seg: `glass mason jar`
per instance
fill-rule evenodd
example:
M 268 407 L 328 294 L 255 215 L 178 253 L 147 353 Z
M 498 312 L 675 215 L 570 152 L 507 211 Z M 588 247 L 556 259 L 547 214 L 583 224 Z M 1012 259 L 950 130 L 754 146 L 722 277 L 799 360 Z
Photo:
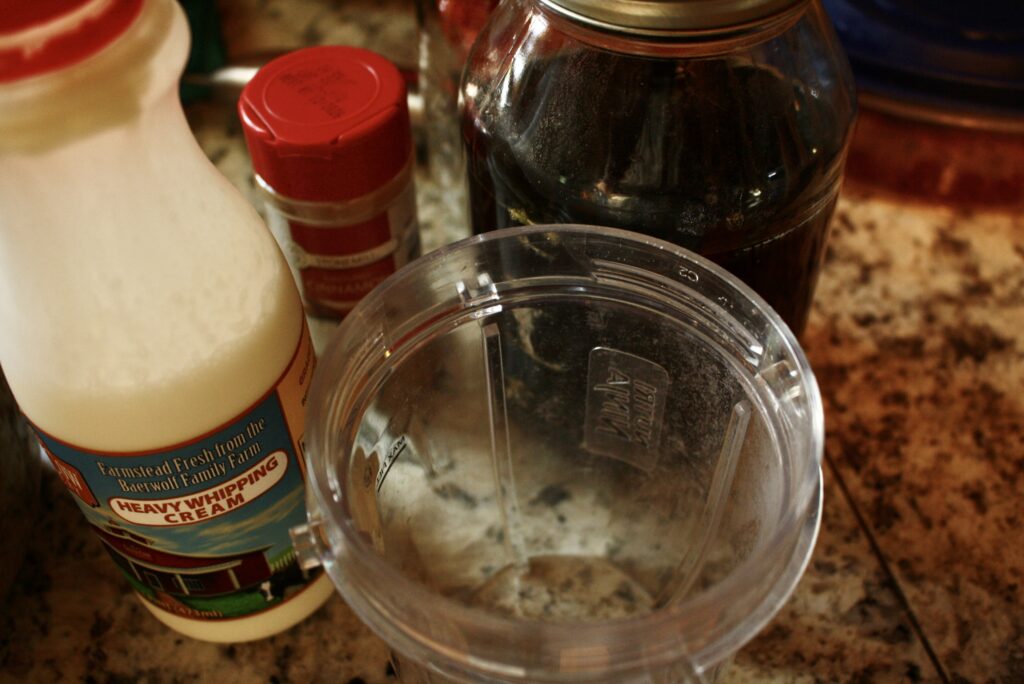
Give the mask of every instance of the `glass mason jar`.
M 818 0 L 660 0 L 507 0 L 496 10 L 471 51 L 461 85 L 463 141 L 466 146 L 473 232 L 478 233 L 518 224 L 577 222 L 629 229 L 669 241 L 712 259 L 747 283 L 768 301 L 798 335 L 804 327 L 824 252 L 828 223 L 834 208 L 855 113 L 855 98 L 849 65 Z

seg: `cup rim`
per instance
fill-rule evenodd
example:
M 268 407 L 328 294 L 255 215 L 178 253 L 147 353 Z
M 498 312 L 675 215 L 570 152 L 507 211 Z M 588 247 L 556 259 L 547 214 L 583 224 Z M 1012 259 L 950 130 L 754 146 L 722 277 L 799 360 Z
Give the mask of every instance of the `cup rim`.
M 824 445 L 824 412 L 820 392 L 811 367 L 794 335 L 778 315 L 761 297 L 729 272 L 705 258 L 671 243 L 627 230 L 575 224 L 548 224 L 503 229 L 467 238 L 441 248 L 401 268 L 365 297 L 336 330 L 320 364 L 334 368 L 342 346 L 338 343 L 396 285 L 456 252 L 478 244 L 547 233 L 586 234 L 665 252 L 712 275 L 754 305 L 779 337 L 784 354 L 796 364 L 807 399 L 810 429 L 797 447 L 808 450 L 806 473 L 796 473 L 793 499 L 770 537 L 723 580 L 685 600 L 645 614 L 603 622 L 518 620 L 474 609 L 430 591 L 405 576 L 376 553 L 369 541 L 342 512 L 341 498 L 332 491 L 325 470 L 326 460 L 316 458 L 324 449 L 323 420 L 310 420 L 307 455 L 309 487 L 328 523 L 341 531 L 341 549 L 325 549 L 325 567 L 337 562 L 345 576 L 342 581 L 331 575 L 343 596 L 362 619 L 396 649 L 404 653 L 428 652 L 457 666 L 492 675 L 519 676 L 528 682 L 530 673 L 519 666 L 459 654 L 454 645 L 445 644 L 434 634 L 422 634 L 394 622 L 387 602 L 366 593 L 360 577 L 374 578 L 372 584 L 402 597 L 402 605 L 414 604 L 420 613 L 442 615 L 447 622 L 492 635 L 506 635 L 506 643 L 544 633 L 546 644 L 575 645 L 650 642 L 643 666 L 680 660 L 680 647 L 697 674 L 719 662 L 750 640 L 783 607 L 809 563 L 820 526 L 823 499 L 822 460 Z M 765 571 L 757 563 L 778 554 L 781 547 L 790 555 L 775 562 L 779 574 L 772 584 L 760 588 L 753 609 L 742 620 L 728 620 L 726 625 L 709 623 L 721 605 L 757 586 Z M 310 395 L 311 418 L 337 402 L 339 394 L 321 375 L 315 376 Z M 639 664 L 622 663 L 623 669 Z

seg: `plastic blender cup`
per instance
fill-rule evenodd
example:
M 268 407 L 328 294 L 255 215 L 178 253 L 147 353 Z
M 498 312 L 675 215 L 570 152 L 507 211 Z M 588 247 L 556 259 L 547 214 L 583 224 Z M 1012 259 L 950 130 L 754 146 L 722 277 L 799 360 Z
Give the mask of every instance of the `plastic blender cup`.
M 794 336 L 759 297 L 722 269 L 679 247 L 634 233 L 588 226 L 538 226 L 503 230 L 455 243 L 407 266 L 379 286 L 344 320 L 320 362 L 311 392 L 308 437 L 309 525 L 292 531 L 304 564 L 323 565 L 355 612 L 391 646 L 402 682 L 676 682 L 713 680 L 730 656 L 766 624 L 788 598 L 810 557 L 820 520 L 823 411 L 815 379 Z

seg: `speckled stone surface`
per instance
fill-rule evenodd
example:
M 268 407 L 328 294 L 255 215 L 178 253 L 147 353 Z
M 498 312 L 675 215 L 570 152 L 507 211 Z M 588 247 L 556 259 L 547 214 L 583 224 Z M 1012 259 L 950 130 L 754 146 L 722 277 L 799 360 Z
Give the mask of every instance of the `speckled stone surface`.
M 818 316 L 804 340 L 824 393 L 829 419 L 828 454 L 897 580 L 950 681 L 1024 682 L 1024 534 L 1021 527 L 1024 502 L 1024 217 L 1019 211 L 991 212 L 907 205 L 849 191 L 835 223 L 829 263 L 818 294 Z
M 417 42 L 413 0 L 218 0 L 217 4 L 230 62 L 249 62 L 262 56 L 314 45 L 351 45 L 375 50 L 395 62 L 403 70 L 414 71 L 417 63 Z
M 1024 208 L 1014 204 L 997 209 L 936 206 L 889 194 L 854 173 L 841 198 L 813 315 L 803 341 L 821 385 L 827 412 L 824 519 L 816 550 L 795 593 L 770 625 L 740 651 L 723 675 L 724 682 L 1023 682 L 1024 676 L 1024 339 Z M 227 647 L 179 637 L 152 618 L 134 598 L 56 478 L 47 471 L 40 492 L 44 506 L 12 592 L 0 606 L 0 682 L 328 682 L 378 684 L 394 681 L 386 648 L 337 597 L 301 625 L 267 640 Z M 234 0 L 221 2 L 227 33 L 240 54 L 296 46 L 315 36 L 346 36 L 349 29 L 362 40 L 384 41 L 381 36 L 404 36 L 392 49 L 399 53 L 411 30 L 409 2 Z M 233 112 L 218 104 L 191 106 L 189 118 L 207 154 L 255 204 L 251 173 Z M 246 13 L 287 19 L 292 35 L 249 26 Z M 397 16 L 382 33 L 353 28 L 379 11 Z M 992 162 L 1001 168 L 1022 168 L 1024 157 L 1011 145 L 991 148 L 1012 156 Z M 423 236 L 429 249 L 453 236 L 437 232 Z M 863 135 L 856 145 L 882 146 L 887 142 Z M 943 137 L 934 135 L 924 143 L 942 152 Z

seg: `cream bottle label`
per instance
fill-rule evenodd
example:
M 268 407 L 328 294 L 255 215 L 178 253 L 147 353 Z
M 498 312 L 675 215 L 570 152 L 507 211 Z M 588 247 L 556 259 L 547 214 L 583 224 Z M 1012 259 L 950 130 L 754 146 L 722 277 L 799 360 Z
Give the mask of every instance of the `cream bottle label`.
M 249 616 L 280 605 L 304 589 L 316 576 L 299 569 L 287 530 L 305 522 L 304 466 L 302 460 L 305 405 L 315 359 L 308 331 L 304 330 L 296 354 L 280 379 L 269 392 L 235 419 L 198 438 L 162 449 L 135 453 L 104 453 L 83 449 L 54 438 L 36 429 L 44 450 L 117 565 L 142 598 L 167 611 L 186 618 L 220 620 Z

